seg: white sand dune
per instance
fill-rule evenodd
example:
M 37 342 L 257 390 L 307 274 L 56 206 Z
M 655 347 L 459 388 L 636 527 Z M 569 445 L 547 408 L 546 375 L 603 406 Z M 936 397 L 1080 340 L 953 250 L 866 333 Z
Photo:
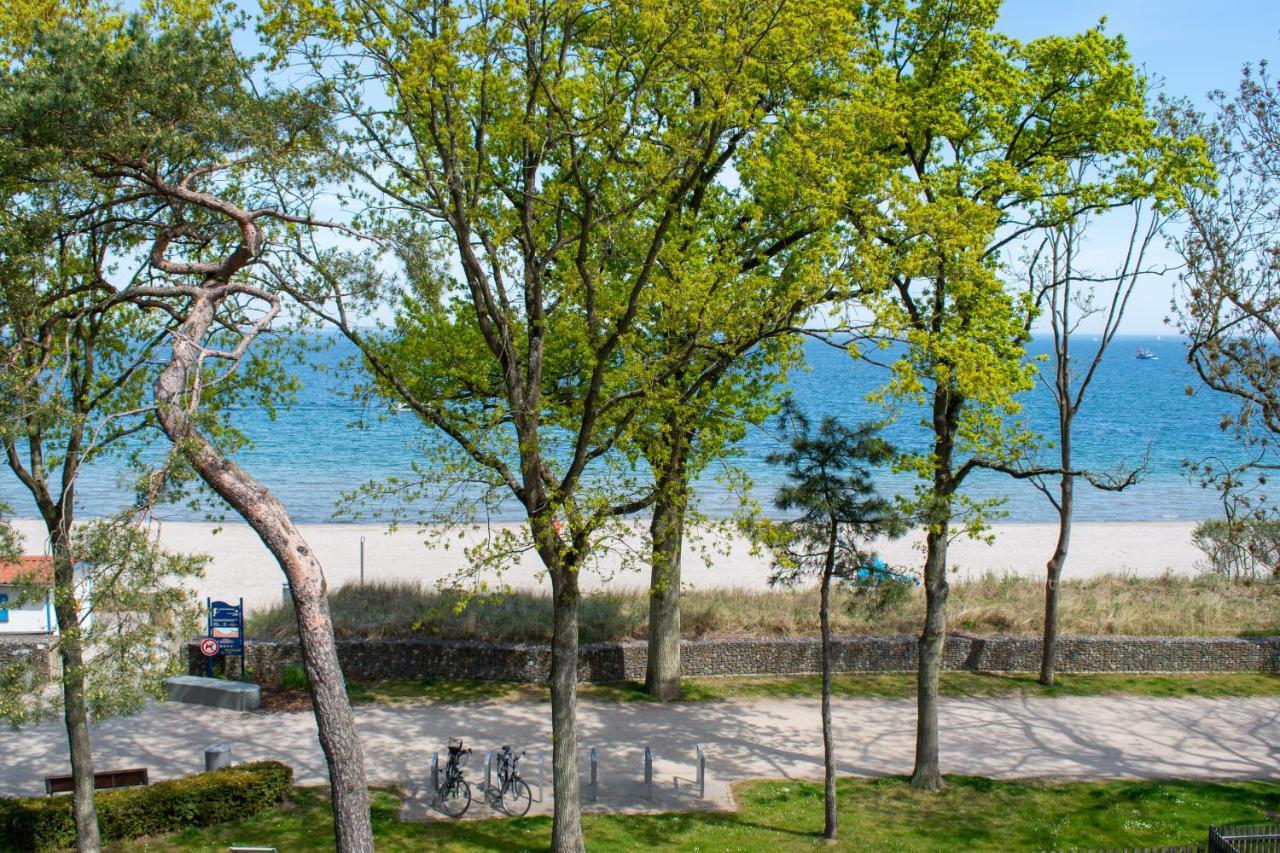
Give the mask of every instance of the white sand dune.
M 302 525 L 304 535 L 321 560 L 331 587 L 359 579 L 360 538 L 365 537 L 365 578 L 371 580 L 416 579 L 430 585 L 451 578 L 467 567 L 462 545 L 485 536 L 485 530 L 468 530 L 461 544 L 454 533 L 451 548 L 428 547 L 428 541 L 442 541 L 438 531 L 421 532 L 408 526 L 389 534 L 384 526 L 357 524 Z M 1081 577 L 1104 574 L 1160 575 L 1167 571 L 1183 575 L 1196 572 L 1200 554 L 1191 543 L 1192 522 L 1076 523 L 1066 577 Z M 161 526 L 161 543 L 173 550 L 210 555 L 213 559 L 205 578 L 196 585 L 199 595 L 232 600 L 243 597 L 250 610 L 280 601 L 284 577 L 266 549 L 247 525 L 167 522 Z M 994 545 L 961 539 L 950 546 L 949 557 L 958 578 L 990 572 L 1040 578 L 1056 538 L 1055 524 L 1007 524 L 994 527 Z M 752 554 L 746 541 L 737 539 L 724 543 L 729 553 L 714 555 L 708 567 L 702 555 L 687 548 L 683 575 L 686 586 L 698 588 L 741 587 L 760 589 L 768 587 L 769 565 L 767 558 Z M 599 568 L 583 574 L 584 590 L 612 587 L 644 587 L 647 575 L 637 570 L 619 570 L 621 559 L 606 557 Z M 549 585 L 534 554 L 527 552 L 517 566 L 500 576 L 483 576 L 488 582 L 528 588 Z M 917 571 L 922 563 L 921 535 L 882 545 L 881 553 L 890 565 Z M 39 522 L 19 519 L 14 524 L 24 536 L 28 553 L 42 553 L 46 536 Z M 642 545 L 638 535 L 624 544 L 632 548 Z

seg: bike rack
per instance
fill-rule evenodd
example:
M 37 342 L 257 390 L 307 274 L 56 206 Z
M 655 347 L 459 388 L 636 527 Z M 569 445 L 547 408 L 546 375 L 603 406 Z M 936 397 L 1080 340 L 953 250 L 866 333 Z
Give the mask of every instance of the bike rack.
M 486 751 L 484 755 L 484 792 L 487 799 L 492 793 L 491 776 L 492 759 L 493 755 L 492 751 Z
M 700 744 L 695 744 L 696 762 L 696 781 L 699 799 L 705 798 L 706 778 L 705 770 L 706 760 L 704 747 Z
M 538 794 L 537 802 L 541 803 L 544 799 L 545 773 L 545 762 L 546 754 L 544 749 L 539 752 L 539 771 Z
M 598 764 L 597 749 L 593 746 L 590 750 L 590 774 L 591 796 L 592 802 L 598 802 L 598 783 L 597 770 Z
M 646 744 L 644 748 L 644 782 L 646 789 L 646 798 L 651 800 L 653 793 L 653 752 L 650 746 Z
M 430 786 L 433 802 L 438 799 L 439 783 L 439 752 L 433 754 L 430 776 Z

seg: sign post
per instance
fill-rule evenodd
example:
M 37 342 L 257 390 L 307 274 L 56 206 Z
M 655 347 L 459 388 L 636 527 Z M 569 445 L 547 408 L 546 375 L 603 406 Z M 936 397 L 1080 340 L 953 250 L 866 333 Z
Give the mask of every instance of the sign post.
M 215 601 L 207 600 L 208 626 L 208 637 L 216 642 L 215 654 L 219 651 L 228 654 L 238 654 L 240 658 L 240 681 L 246 681 L 243 614 L 243 597 L 236 606 L 223 601 Z M 209 656 L 209 674 L 212 675 L 212 656 Z M 201 647 L 203 652 L 205 646 L 202 642 Z

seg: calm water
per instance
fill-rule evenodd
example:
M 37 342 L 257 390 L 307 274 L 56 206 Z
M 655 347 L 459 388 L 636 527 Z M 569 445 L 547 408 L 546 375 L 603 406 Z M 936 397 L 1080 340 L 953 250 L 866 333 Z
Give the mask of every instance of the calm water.
M 1078 520 L 1194 520 L 1218 514 L 1214 493 L 1202 489 L 1183 473 L 1183 461 L 1213 454 L 1238 459 L 1239 450 L 1217 427 L 1230 402 L 1204 391 L 1188 398 L 1184 389 L 1196 382 L 1182 355 L 1183 344 L 1176 338 L 1117 338 L 1103 364 L 1078 419 L 1075 442 L 1078 464 L 1104 470 L 1139 461 L 1150 448 L 1148 471 L 1140 484 L 1119 494 L 1078 487 Z M 257 445 L 237 458 L 246 468 L 275 491 L 301 523 L 332 521 L 339 494 L 367 481 L 405 474 L 414 455 L 410 445 L 420 434 L 416 419 L 407 413 L 380 420 L 343 394 L 351 379 L 337 371 L 308 372 L 298 402 L 272 422 L 261 411 L 236 411 L 235 419 Z M 855 362 L 840 351 L 811 342 L 805 347 L 809 370 L 793 375 L 790 384 L 799 405 L 815 419 L 831 414 L 851 422 L 880 417 L 880 409 L 866 402 L 866 394 L 884 382 L 883 370 Z M 1033 488 L 1000 475 L 985 473 L 971 478 L 966 489 L 976 496 L 1006 495 L 1008 520 L 1044 521 L 1053 519 L 1050 504 Z M 83 473 L 80 488 L 82 514 L 97 515 L 113 511 L 123 502 L 119 469 L 106 461 Z M 759 499 L 766 503 L 781 475 L 763 462 L 775 443 L 770 430 L 754 430 L 735 452 L 735 462 L 751 475 Z M 1039 387 L 1022 400 L 1034 428 L 1051 433 L 1056 415 L 1049 393 Z M 917 414 L 908 413 L 886 431 L 887 438 L 903 448 L 928 446 Z M 0 470 L 0 497 L 15 507 L 19 516 L 34 516 L 34 507 L 6 466 Z M 712 475 L 698 484 L 703 507 L 712 514 L 725 514 L 731 503 Z M 311 358 L 329 367 L 342 363 L 353 351 L 341 341 Z M 912 478 L 885 474 L 880 486 L 884 492 L 909 491 Z M 176 506 L 165 513 L 170 518 L 201 519 L 203 515 Z M 1138 346 L 1154 350 L 1158 360 L 1136 360 Z M 1040 338 L 1031 345 L 1034 352 L 1045 352 L 1049 342 Z M 363 417 L 372 423 L 362 430 L 349 426 Z M 1091 339 L 1085 335 L 1077 348 L 1086 349 Z

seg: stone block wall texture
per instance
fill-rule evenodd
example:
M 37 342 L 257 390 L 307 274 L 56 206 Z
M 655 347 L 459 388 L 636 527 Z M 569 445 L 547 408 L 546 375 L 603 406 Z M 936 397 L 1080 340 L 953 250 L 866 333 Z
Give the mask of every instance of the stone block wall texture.
M 339 656 L 346 677 L 353 682 L 392 679 L 453 679 L 539 683 L 547 681 L 551 659 L 550 645 L 404 639 L 338 641 Z M 1280 672 L 1280 637 L 1216 638 L 1072 636 L 1059 638 L 1058 668 L 1067 673 Z M 689 676 L 766 675 L 806 674 L 820 672 L 820 642 L 815 638 L 691 639 L 682 642 L 683 672 Z M 1041 640 L 1035 635 L 973 636 L 952 634 L 946 643 L 944 669 L 991 672 L 1038 672 Z M 841 637 L 833 640 L 836 672 L 885 673 L 916 671 L 918 641 L 911 635 L 879 637 Z M 579 648 L 579 679 L 600 682 L 644 679 L 646 643 L 636 641 L 585 644 Z M 283 667 L 302 664 L 297 641 L 248 641 L 245 659 L 253 679 L 265 684 L 276 683 Z M 189 650 L 192 674 L 204 674 L 204 660 L 193 643 Z M 226 675 L 238 676 L 239 658 L 227 660 Z
M 0 672 L 14 664 L 21 663 L 25 666 L 30 666 L 34 682 L 42 685 L 61 672 L 59 662 L 53 652 L 54 637 L 50 636 L 38 639 L 29 637 L 0 639 Z

